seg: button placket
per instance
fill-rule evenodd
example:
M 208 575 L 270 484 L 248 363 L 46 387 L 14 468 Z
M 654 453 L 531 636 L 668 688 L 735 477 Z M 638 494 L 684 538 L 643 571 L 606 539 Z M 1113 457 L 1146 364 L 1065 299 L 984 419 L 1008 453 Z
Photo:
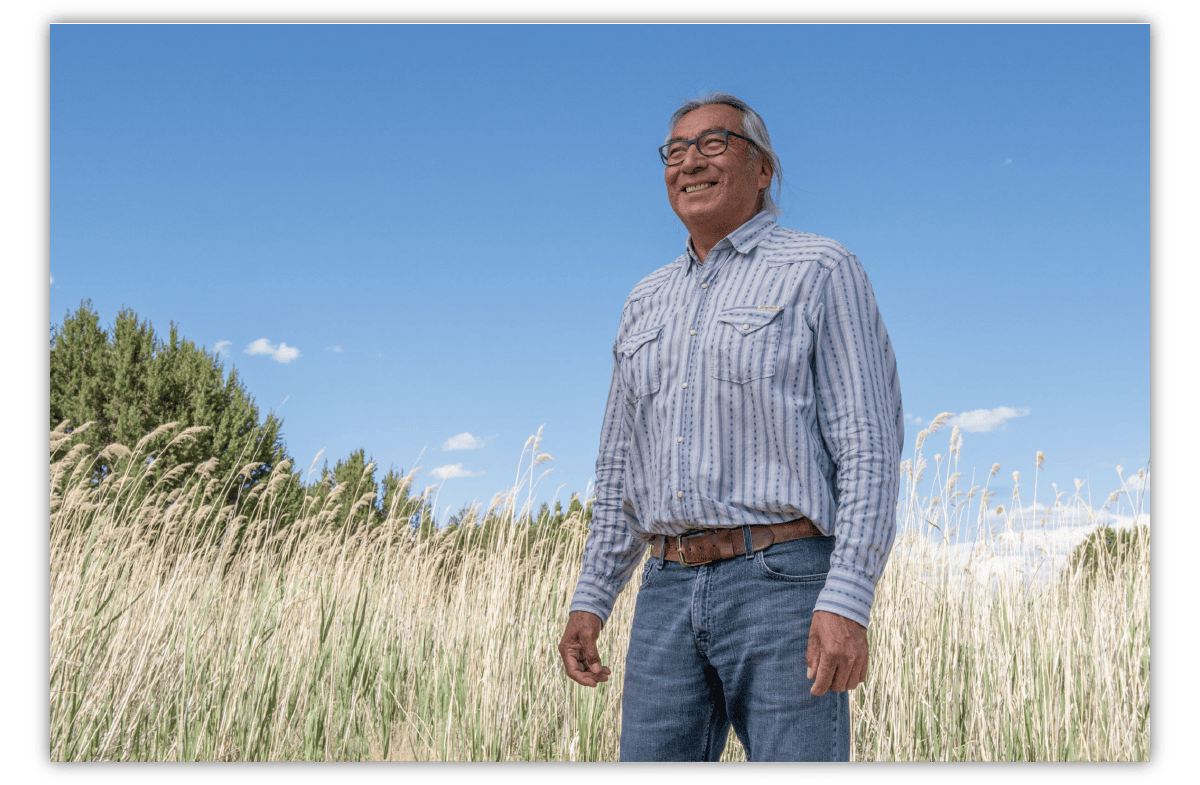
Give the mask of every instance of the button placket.
M 678 473 L 679 483 L 675 497 L 681 501 L 684 497 L 683 487 L 686 476 L 684 454 L 684 435 L 693 428 L 693 419 L 694 397 L 687 392 L 698 358 L 698 343 L 690 340 L 683 372 L 683 380 L 680 385 L 681 397 L 679 430 L 676 439 L 678 447 L 675 456 L 675 468 Z M 689 337 L 697 336 L 698 328 L 707 309 L 706 296 L 709 280 L 700 281 L 698 296 L 691 313 L 692 325 L 688 332 Z M 701 274 L 712 278 L 716 273 L 715 267 L 719 254 L 713 254 L 709 260 L 709 264 L 700 269 Z M 686 521 L 689 517 L 685 510 L 680 509 Z

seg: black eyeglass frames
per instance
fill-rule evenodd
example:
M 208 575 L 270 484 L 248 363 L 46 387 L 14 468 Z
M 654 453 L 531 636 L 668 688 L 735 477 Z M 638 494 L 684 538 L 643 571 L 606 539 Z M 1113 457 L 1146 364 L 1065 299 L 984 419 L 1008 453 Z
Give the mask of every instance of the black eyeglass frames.
M 733 136 L 754 144 L 753 140 L 735 132 L 724 130 L 715 130 L 704 133 L 692 140 L 673 140 L 658 148 L 662 162 L 667 166 L 677 165 L 683 162 L 686 157 L 688 148 L 694 144 L 702 155 L 709 157 L 719 155 L 727 149 L 729 136 Z

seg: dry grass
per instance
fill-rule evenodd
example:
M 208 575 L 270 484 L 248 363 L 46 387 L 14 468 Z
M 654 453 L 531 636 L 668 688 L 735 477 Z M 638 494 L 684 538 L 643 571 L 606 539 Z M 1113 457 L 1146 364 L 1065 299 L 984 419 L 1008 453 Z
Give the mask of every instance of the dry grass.
M 471 526 L 450 535 L 412 539 L 406 518 L 356 533 L 322 531 L 317 510 L 285 530 L 269 511 L 234 524 L 246 532 L 245 546 L 232 553 L 230 537 L 196 540 L 182 499 L 153 498 L 136 510 L 123 501 L 121 477 L 92 488 L 85 480 L 91 458 L 81 449 L 52 464 L 51 480 L 74 474 L 73 490 L 53 501 L 50 522 L 50 740 L 53 760 L 615 760 L 624 658 L 634 593 L 623 592 L 600 642 L 615 678 L 594 691 L 575 686 L 562 676 L 556 648 L 577 574 L 587 527 L 575 516 L 553 531 L 514 525 L 516 491 L 499 495 L 509 526 L 495 549 L 470 548 Z M 878 592 L 871 625 L 872 665 L 868 681 L 852 695 L 854 760 L 1145 760 L 1149 749 L 1149 553 L 1143 537 L 1135 558 L 1086 581 L 1082 574 L 1060 575 L 1049 561 L 1022 574 L 995 568 L 1007 559 L 1029 560 L 1012 516 L 987 509 L 985 487 L 968 496 L 939 471 L 922 496 L 919 452 L 908 466 L 909 488 L 901 506 L 903 529 Z M 1077 493 L 1073 504 L 1033 509 L 1045 520 L 1023 536 L 1035 538 L 1086 511 Z M 988 531 L 974 547 L 937 535 L 974 522 Z M 739 759 L 741 747 L 732 738 L 725 759 Z M 223 511 L 203 509 L 211 521 Z

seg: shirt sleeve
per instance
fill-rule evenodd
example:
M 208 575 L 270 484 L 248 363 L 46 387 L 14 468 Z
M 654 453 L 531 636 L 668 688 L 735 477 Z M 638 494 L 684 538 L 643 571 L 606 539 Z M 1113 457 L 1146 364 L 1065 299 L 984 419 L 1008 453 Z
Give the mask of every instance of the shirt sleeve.
M 599 453 L 596 464 L 596 487 L 592 518 L 582 560 L 582 568 L 569 611 L 584 610 L 595 614 L 606 623 L 617 597 L 635 570 L 647 546 L 645 542 L 634 537 L 629 524 L 633 513 L 624 506 L 624 469 L 629 443 L 630 423 L 625 404 L 625 395 L 614 346 L 613 373 L 601 431 Z
M 867 275 L 856 257 L 849 253 L 831 269 L 815 319 L 814 372 L 818 426 L 836 469 L 836 514 L 833 532 L 837 537 L 826 582 L 814 609 L 832 612 L 867 626 L 876 588 L 895 538 L 900 459 L 903 442 L 903 418 L 898 375 L 893 351 Z

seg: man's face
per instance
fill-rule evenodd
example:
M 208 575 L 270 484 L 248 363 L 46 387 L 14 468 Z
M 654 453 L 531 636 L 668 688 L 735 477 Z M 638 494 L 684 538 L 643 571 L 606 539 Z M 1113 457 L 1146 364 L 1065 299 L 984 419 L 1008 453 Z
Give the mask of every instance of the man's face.
M 700 153 L 695 144 L 689 147 L 685 160 L 681 164 L 665 167 L 665 178 L 670 204 L 682 222 L 692 231 L 694 227 L 733 224 L 729 231 L 753 217 L 758 208 L 759 192 L 770 184 L 771 170 L 765 156 L 760 156 L 758 162 L 751 164 L 751 143 L 731 136 L 726 152 L 709 158 Z M 725 103 L 701 106 L 683 116 L 673 130 L 671 137 L 677 139 L 692 139 L 709 130 L 725 130 L 742 133 L 742 113 Z

